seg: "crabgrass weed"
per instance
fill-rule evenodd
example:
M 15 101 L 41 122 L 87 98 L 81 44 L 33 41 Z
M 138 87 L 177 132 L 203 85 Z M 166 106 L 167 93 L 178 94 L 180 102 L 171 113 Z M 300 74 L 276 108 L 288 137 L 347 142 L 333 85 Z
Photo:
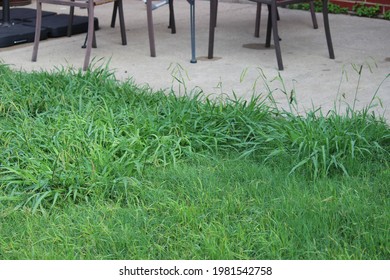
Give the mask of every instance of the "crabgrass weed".
M 389 159 L 390 139 L 389 127 L 385 120 L 370 112 L 370 106 L 358 112 L 352 104 L 343 115 L 336 110 L 325 113 L 315 109 L 303 116 L 294 112 L 293 95 L 285 93 L 292 103 L 291 110 L 282 110 L 272 98 L 272 90 L 246 101 L 234 96 L 221 101 L 209 98 L 200 91 L 194 92 L 155 92 L 146 87 L 139 87 L 131 81 L 118 81 L 113 73 L 104 68 L 83 72 L 72 69 L 59 69 L 53 72 L 26 72 L 11 70 L 7 65 L 0 65 L 0 259 L 388 259 L 390 255 Z M 185 86 L 180 67 L 175 67 L 175 79 Z

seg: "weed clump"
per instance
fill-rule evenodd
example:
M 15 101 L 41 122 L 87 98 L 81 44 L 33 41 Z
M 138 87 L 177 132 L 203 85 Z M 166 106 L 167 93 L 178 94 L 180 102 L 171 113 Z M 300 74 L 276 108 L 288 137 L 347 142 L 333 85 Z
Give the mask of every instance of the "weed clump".
M 118 82 L 112 73 L 105 69 L 84 72 L 63 69 L 52 73 L 39 72 L 29 73 L 13 71 L 1 64 L 0 72 L 0 182 L 1 200 L 17 202 L 18 206 L 29 205 L 35 210 L 56 205 L 58 201 L 85 201 L 96 195 L 115 199 L 128 189 L 136 187 L 145 170 L 152 167 L 174 166 L 180 161 L 197 157 L 210 157 L 237 154 L 239 159 L 245 158 L 263 162 L 289 164 L 290 175 L 300 171 L 313 180 L 336 174 L 350 175 L 359 163 L 371 161 L 388 165 L 390 146 L 389 128 L 385 121 L 363 111 L 349 110 L 346 115 L 340 115 L 333 111 L 325 115 L 319 111 L 310 112 L 305 116 L 298 116 L 270 104 L 271 95 L 253 97 L 248 101 L 233 98 L 221 102 L 207 98 L 200 93 L 177 96 L 173 93 L 153 92 L 148 88 L 137 87 L 130 81 Z

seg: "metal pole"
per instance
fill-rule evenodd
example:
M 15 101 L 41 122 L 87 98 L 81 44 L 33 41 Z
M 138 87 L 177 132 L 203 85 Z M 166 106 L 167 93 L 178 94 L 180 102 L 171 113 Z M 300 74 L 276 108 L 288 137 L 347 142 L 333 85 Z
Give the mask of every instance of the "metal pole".
M 7 27 L 11 26 L 10 17 L 10 7 L 9 0 L 3 0 L 3 6 L 2 13 L 3 17 L 2 22 L 0 25 L 3 27 Z
M 196 55 L 195 36 L 195 0 L 186 0 L 189 2 L 190 6 L 190 16 L 191 34 L 191 52 L 192 54 L 191 63 L 197 63 Z

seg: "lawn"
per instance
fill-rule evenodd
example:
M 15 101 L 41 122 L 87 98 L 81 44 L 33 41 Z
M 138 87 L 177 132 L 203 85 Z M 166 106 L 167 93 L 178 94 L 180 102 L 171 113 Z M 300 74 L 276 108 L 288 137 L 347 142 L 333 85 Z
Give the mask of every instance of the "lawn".
M 390 259 L 390 131 L 388 123 L 370 111 L 370 106 L 359 112 L 350 107 L 342 114 L 336 110 L 324 113 L 316 109 L 303 116 L 278 108 L 269 91 L 246 101 L 237 98 L 217 101 L 208 98 L 200 92 L 180 96 L 167 92 L 155 92 L 128 81 L 117 81 L 113 73 L 101 68 L 83 73 L 75 70 L 61 69 L 51 73 L 15 71 L 4 65 L 0 67 L 0 259 L 386 259 Z

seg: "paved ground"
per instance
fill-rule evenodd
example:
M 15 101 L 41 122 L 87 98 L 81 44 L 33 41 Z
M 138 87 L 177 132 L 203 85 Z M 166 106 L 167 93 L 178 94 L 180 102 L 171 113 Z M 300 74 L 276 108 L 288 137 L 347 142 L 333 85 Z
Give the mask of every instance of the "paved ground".
M 260 39 L 254 37 L 255 6 L 251 3 L 233 3 L 221 2 L 219 6 L 218 25 L 216 31 L 215 60 L 206 60 L 208 44 L 209 2 L 197 0 L 196 5 L 198 64 L 190 64 L 189 6 L 185 0 L 175 2 L 177 34 L 173 35 L 167 28 L 168 18 L 168 7 L 166 6 L 154 11 L 157 57 L 151 58 L 149 54 L 145 4 L 139 0 L 126 0 L 125 5 L 126 25 L 128 40 L 128 46 L 121 46 L 119 27 L 113 29 L 109 27 L 112 8 L 110 4 L 97 7 L 96 11 L 101 28 L 97 33 L 98 48 L 92 51 L 92 56 L 101 63 L 109 62 L 109 67 L 115 69 L 118 79 L 132 79 L 138 84 L 148 84 L 155 89 L 174 89 L 183 92 L 183 87 L 178 83 L 173 81 L 173 75 L 177 76 L 180 68 L 183 75 L 187 72 L 189 79 L 185 80 L 188 91 L 197 87 L 202 89 L 205 93 L 217 96 L 234 95 L 247 99 L 253 94 L 265 94 L 267 87 L 261 78 L 263 73 L 268 81 L 268 87 L 274 91 L 276 100 L 285 106 L 286 100 L 281 90 L 285 86 L 288 93 L 295 89 L 300 110 L 321 106 L 325 110 L 332 108 L 340 96 L 351 104 L 358 86 L 357 102 L 356 106 L 360 108 L 368 104 L 381 83 L 390 72 L 390 21 L 355 17 L 346 15 L 330 15 L 331 29 L 336 59 L 329 60 L 321 14 L 317 14 L 319 30 L 312 29 L 309 12 L 280 9 L 279 33 L 282 39 L 281 44 L 285 70 L 279 73 L 284 83 L 274 79 L 278 74 L 274 49 L 264 49 L 266 20 L 267 16 L 263 8 Z M 15 68 L 27 70 L 52 69 L 61 65 L 82 66 L 84 51 L 80 48 L 85 35 L 80 35 L 69 38 L 52 39 L 41 42 L 37 62 L 31 62 L 32 44 L 0 49 L 0 59 Z M 377 93 L 383 105 L 378 111 L 390 120 L 390 77 L 382 83 Z M 59 10 L 48 5 L 44 9 L 66 13 L 66 9 Z M 356 69 L 363 65 L 363 69 L 360 79 Z M 85 10 L 79 10 L 78 14 L 85 14 Z M 248 45 L 255 48 L 243 47 Z

